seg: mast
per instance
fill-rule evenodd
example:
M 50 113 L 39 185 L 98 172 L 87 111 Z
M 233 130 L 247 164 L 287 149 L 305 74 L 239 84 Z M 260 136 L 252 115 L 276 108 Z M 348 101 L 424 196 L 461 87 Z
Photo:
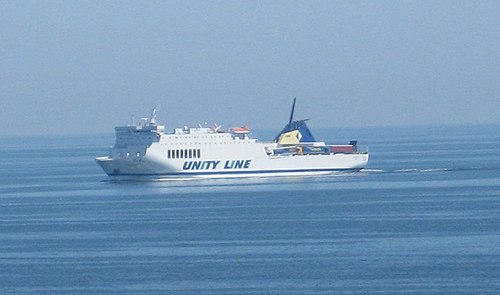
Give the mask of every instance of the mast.
M 149 123 L 152 124 L 156 124 L 157 122 L 156 123 L 156 118 L 158 110 L 158 108 L 156 107 L 154 107 L 151 112 L 150 118 L 149 119 Z
M 291 122 L 292 124 L 294 112 L 296 101 L 296 96 L 293 101 L 293 103 L 290 116 L 289 121 L 288 125 L 289 124 L 290 127 Z

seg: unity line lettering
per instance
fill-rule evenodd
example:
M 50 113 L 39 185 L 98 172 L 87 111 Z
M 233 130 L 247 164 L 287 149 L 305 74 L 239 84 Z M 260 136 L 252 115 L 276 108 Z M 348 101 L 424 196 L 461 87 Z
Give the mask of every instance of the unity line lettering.
M 184 170 L 216 170 L 221 162 L 222 161 L 184 161 L 182 168 Z M 226 170 L 231 169 L 246 169 L 250 168 L 251 160 L 226 160 L 223 165 L 219 166 Z

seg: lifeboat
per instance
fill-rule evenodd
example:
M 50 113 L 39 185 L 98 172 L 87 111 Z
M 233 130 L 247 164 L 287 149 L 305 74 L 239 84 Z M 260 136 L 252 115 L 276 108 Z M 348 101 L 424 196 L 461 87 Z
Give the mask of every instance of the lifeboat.
M 231 128 L 231 132 L 237 134 L 247 134 L 251 131 L 250 130 L 249 128 L 245 126 L 246 127 L 237 127 Z

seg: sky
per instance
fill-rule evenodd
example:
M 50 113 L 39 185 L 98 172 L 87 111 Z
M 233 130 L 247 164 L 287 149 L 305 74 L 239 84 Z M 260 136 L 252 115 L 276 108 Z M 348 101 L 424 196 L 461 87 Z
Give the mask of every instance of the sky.
M 0 1 L 0 135 L 112 133 L 114 126 L 128 124 L 132 115 L 136 118 L 146 117 L 154 106 L 159 108 L 158 120 L 169 128 L 206 123 L 267 129 L 280 129 L 287 122 L 293 97 L 297 97 L 296 118 L 311 118 L 310 127 L 346 127 L 463 124 L 500 124 L 500 1 L 195 1 Z

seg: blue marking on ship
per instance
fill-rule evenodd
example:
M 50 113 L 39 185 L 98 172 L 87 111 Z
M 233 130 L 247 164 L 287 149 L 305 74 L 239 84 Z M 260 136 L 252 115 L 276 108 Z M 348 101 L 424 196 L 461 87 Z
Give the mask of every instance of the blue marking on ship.
M 182 169 L 185 170 L 216 170 L 219 165 L 221 161 L 184 161 Z M 222 166 L 224 170 L 235 169 L 246 169 L 250 168 L 251 160 L 226 160 Z
M 227 160 L 224 165 L 224 169 L 248 169 L 250 166 L 251 160 Z

